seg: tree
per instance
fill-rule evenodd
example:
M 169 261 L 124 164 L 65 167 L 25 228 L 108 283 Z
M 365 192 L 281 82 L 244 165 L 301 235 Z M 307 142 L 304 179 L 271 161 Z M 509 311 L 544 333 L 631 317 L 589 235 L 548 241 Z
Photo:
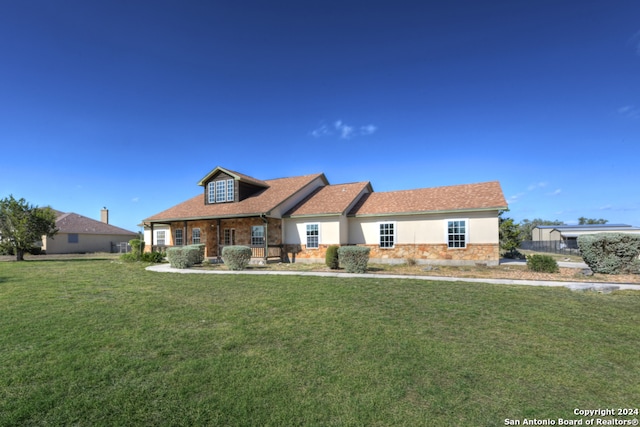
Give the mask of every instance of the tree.
M 516 224 L 512 218 L 505 218 L 502 216 L 505 211 L 501 211 L 499 215 L 499 236 L 500 248 L 506 251 L 507 257 L 513 257 L 513 254 L 516 252 L 522 241 L 521 232 L 520 227 Z
M 580 217 L 579 219 L 578 217 L 579 225 L 603 224 L 605 224 L 609 221 L 605 219 L 594 219 L 582 217 Z
M 12 251 L 16 256 L 16 261 L 23 261 L 25 253 L 30 251 L 36 247 L 42 240 L 43 236 L 53 237 L 58 231 L 55 226 L 56 213 L 50 208 L 39 208 L 28 203 L 22 198 L 17 200 L 11 195 L 7 198 L 0 200 L 0 249 L 7 251 Z

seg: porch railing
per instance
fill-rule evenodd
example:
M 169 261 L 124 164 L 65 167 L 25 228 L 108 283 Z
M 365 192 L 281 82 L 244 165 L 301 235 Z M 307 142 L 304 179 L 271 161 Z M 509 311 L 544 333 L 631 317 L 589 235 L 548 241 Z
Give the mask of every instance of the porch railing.
M 265 255 L 265 246 L 251 246 L 252 254 L 252 258 L 281 258 L 282 252 L 282 248 L 281 244 L 276 246 L 269 246 Z
M 252 253 L 252 258 L 268 259 L 271 258 L 281 258 L 282 254 L 282 245 L 277 245 L 269 246 L 265 256 L 265 246 L 260 246 L 250 245 Z M 219 256 L 221 256 L 224 246 L 220 244 L 219 249 Z
M 270 259 L 281 258 L 283 251 L 283 245 L 273 245 L 268 247 L 267 252 L 265 257 L 265 246 L 250 246 L 252 253 L 252 258 Z M 151 251 L 166 252 L 167 248 L 172 247 L 167 245 L 153 245 Z M 218 257 L 221 257 L 224 245 L 219 245 Z

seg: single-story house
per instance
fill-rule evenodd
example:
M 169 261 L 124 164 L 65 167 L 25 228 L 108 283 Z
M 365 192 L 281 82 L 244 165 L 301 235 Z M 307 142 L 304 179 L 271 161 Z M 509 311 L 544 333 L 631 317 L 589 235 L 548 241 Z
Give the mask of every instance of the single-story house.
M 577 243 L 577 239 L 580 235 L 602 233 L 625 233 L 640 234 L 640 227 L 635 227 L 625 224 L 587 224 L 585 225 L 563 225 L 537 226 L 532 229 L 532 240 L 543 242 L 556 242 L 560 247 L 567 248 L 578 248 Z
M 147 250 L 199 243 L 205 244 L 205 256 L 218 259 L 225 245 L 246 245 L 251 247 L 255 258 L 263 259 L 274 258 L 291 262 L 324 262 L 327 247 L 331 245 L 358 245 L 371 247 L 370 259 L 374 262 L 401 263 L 411 258 L 420 263 L 464 264 L 483 263 L 495 266 L 499 261 L 499 212 L 508 207 L 498 181 L 480 183 L 388 192 L 374 192 L 370 181 L 331 185 L 323 173 L 301 176 L 262 180 L 217 166 L 197 183 L 202 189 L 200 194 L 143 220 L 150 241 L 145 242 Z M 157 229 L 163 231 L 164 242 L 158 242 Z
M 119 248 L 127 245 L 130 240 L 138 238 L 138 234 L 109 224 L 107 208 L 101 210 L 101 220 L 99 221 L 74 213 L 67 213 L 56 211 L 57 216 L 55 224 L 58 230 L 54 237 L 43 237 L 42 249 L 47 254 L 84 253 L 105 252 L 120 252 Z

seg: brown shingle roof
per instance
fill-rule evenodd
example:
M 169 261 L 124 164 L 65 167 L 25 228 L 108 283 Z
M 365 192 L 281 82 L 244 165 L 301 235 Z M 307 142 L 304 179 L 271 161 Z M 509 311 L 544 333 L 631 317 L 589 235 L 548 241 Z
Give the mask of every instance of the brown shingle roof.
M 155 222 L 190 219 L 236 217 L 260 215 L 271 211 L 287 200 L 313 181 L 320 178 L 326 185 L 327 181 L 323 173 L 317 174 L 268 180 L 263 181 L 268 187 L 258 193 L 239 202 L 229 203 L 205 204 L 204 194 L 200 194 L 186 201 L 148 218 L 143 221 Z
M 366 189 L 372 191 L 371 184 L 367 182 L 354 183 L 334 185 L 330 185 L 319 188 L 284 215 L 289 217 L 315 215 L 345 214 L 348 208 L 352 205 L 358 196 Z
M 507 209 L 507 204 L 498 181 L 491 182 L 398 191 L 370 193 L 363 196 L 348 215 L 352 216 L 378 215 L 429 212 L 487 209 Z
M 58 233 L 96 234 L 121 235 L 136 235 L 136 233 L 108 224 L 74 213 L 64 213 L 57 211 L 60 215 L 56 218 L 56 226 L 59 230 Z

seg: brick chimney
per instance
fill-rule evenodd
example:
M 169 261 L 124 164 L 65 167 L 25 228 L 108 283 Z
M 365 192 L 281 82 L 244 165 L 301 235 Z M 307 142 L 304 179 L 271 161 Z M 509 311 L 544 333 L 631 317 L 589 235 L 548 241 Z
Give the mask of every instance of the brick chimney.
M 101 222 L 108 224 L 109 222 L 109 212 L 107 208 L 105 206 L 101 211 Z

